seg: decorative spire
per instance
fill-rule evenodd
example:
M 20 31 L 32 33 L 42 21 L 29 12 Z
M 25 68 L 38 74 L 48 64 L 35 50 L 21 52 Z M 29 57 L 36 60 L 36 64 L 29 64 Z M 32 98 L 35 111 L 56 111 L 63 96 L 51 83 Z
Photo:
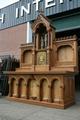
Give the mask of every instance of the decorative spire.
M 40 16 L 40 14 L 44 15 L 44 12 L 42 8 L 41 9 L 40 8 L 38 12 Z

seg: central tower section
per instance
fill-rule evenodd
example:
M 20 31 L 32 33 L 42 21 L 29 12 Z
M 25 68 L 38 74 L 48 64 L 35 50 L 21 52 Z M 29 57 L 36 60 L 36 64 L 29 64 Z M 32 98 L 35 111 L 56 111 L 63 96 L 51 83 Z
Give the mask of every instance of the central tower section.
M 20 71 L 26 71 L 30 72 L 28 71 L 32 72 L 31 71 L 33 72 L 36 71 L 34 72 L 38 71 L 36 72 L 43 71 L 47 71 L 51 70 L 51 66 L 52 68 L 54 64 L 53 56 L 54 52 L 54 46 L 53 42 L 55 42 L 55 29 L 48 19 L 49 18 L 45 17 L 42 13 L 40 13 L 37 18 L 32 25 L 32 43 L 24 44 L 21 45 L 21 67 L 17 70 Z
M 53 51 L 53 42 L 55 39 L 55 29 L 50 23 L 47 18 L 42 15 L 44 14 L 40 14 L 37 19 L 33 24 L 32 27 L 33 33 L 34 49 L 35 61 L 34 63 L 36 72 L 37 71 L 46 71 L 50 70 L 50 68 L 53 64 L 52 60 L 51 62 L 52 57 L 51 59 L 51 54 Z

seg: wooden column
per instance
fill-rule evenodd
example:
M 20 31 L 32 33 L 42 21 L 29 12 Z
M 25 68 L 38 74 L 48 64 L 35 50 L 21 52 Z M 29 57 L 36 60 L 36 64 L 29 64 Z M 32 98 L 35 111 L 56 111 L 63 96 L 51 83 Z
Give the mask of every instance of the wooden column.
M 32 53 L 32 66 L 34 71 L 35 67 L 35 61 L 36 60 L 35 56 L 36 58 L 35 53 L 35 48 L 33 48 Z
M 11 81 L 10 80 L 8 81 L 9 87 L 9 91 L 8 96 L 11 97 L 12 96 L 12 92 Z
M 64 90 L 65 92 L 64 80 L 62 80 L 62 83 L 60 87 L 61 89 L 61 96 L 60 103 L 64 104 L 65 93 Z
M 40 49 L 39 48 L 39 34 L 36 34 L 36 50 Z
M 16 93 L 15 97 L 19 97 L 19 83 L 17 81 L 16 86 Z
M 25 98 L 26 100 L 27 96 L 26 90 L 27 86 L 25 82 L 24 87 L 24 93 L 22 97 L 23 98 Z
M 51 44 L 51 33 L 49 29 L 48 31 L 48 40 L 47 53 L 47 61 L 48 59 L 47 63 L 49 66 L 49 70 L 50 68 L 50 62 L 51 64 L 50 59 L 50 52 L 51 48 L 50 50 Z
M 48 32 L 48 48 L 50 48 L 51 37 L 50 36 L 50 29 Z
M 27 86 L 26 89 L 26 98 L 29 99 L 30 90 L 29 86 L 29 82 L 28 84 L 29 80 L 26 85 Z
M 38 92 L 37 100 L 40 101 L 40 86 L 41 85 L 37 84 L 37 88 Z
M 51 85 L 48 85 L 48 91 L 49 89 L 48 93 L 49 92 L 48 98 L 48 102 L 51 102 L 52 98 L 51 97 Z

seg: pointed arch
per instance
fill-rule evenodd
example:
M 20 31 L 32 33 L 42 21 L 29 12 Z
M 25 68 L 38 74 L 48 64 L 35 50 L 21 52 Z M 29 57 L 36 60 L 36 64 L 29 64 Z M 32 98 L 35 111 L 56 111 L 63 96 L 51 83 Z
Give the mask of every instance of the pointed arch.
M 37 81 L 33 79 L 29 79 L 27 83 L 27 98 L 29 99 L 33 99 L 33 100 L 37 99 L 37 82 L 36 84 Z
M 47 28 L 47 32 L 50 28 L 51 30 L 51 25 L 48 19 L 48 18 L 41 14 L 39 15 L 38 16 L 35 22 L 33 23 L 32 28 L 33 32 L 35 33 L 35 32 L 38 27 L 38 25 L 42 24 L 40 23 L 45 24 L 43 25 Z M 53 27 L 53 26 L 52 25 L 52 27 Z
M 19 80 L 19 84 L 18 87 L 19 85 L 18 90 L 18 94 L 21 99 L 21 97 L 24 98 L 26 97 L 26 83 L 24 79 L 23 78 L 19 78 L 18 82 Z
M 30 50 L 26 50 L 24 51 L 22 57 L 23 55 L 23 63 L 25 63 L 29 65 L 33 64 L 32 63 L 32 51 Z
M 54 102 L 59 102 L 60 92 L 60 84 L 58 79 L 54 79 L 53 81 L 52 79 L 51 86 L 51 101 Z
M 47 80 L 43 78 L 40 82 L 40 100 L 42 100 L 47 101 L 48 99 L 48 84 Z
M 68 45 L 62 45 L 64 46 L 60 46 L 58 49 L 57 53 L 58 57 L 58 61 L 61 62 L 69 62 L 73 61 L 73 51 L 72 46 Z
M 38 48 L 41 49 L 46 48 L 48 44 L 48 34 L 46 26 L 42 23 L 38 24 L 38 25 L 35 31 L 36 36 L 38 39 Z
M 40 16 L 39 14 L 36 20 L 36 22 L 35 20 L 32 26 L 33 35 L 33 39 L 36 47 L 38 48 L 36 49 L 45 49 L 50 45 L 50 41 L 54 40 L 53 39 L 52 35 L 53 36 L 55 36 L 55 28 L 54 27 L 50 22 L 47 17 L 46 17 L 42 14 L 40 14 Z

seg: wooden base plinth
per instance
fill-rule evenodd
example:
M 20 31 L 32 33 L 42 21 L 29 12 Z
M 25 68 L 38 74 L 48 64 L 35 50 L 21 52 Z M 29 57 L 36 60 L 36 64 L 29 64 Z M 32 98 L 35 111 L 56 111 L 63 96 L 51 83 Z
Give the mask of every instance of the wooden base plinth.
M 63 105 L 63 104 L 56 103 L 52 103 L 44 101 L 40 101 L 28 99 L 21 98 L 7 97 L 8 100 L 13 101 L 25 103 L 35 105 L 43 106 L 53 108 L 64 109 L 74 104 L 76 103 L 73 101 L 71 101 Z

